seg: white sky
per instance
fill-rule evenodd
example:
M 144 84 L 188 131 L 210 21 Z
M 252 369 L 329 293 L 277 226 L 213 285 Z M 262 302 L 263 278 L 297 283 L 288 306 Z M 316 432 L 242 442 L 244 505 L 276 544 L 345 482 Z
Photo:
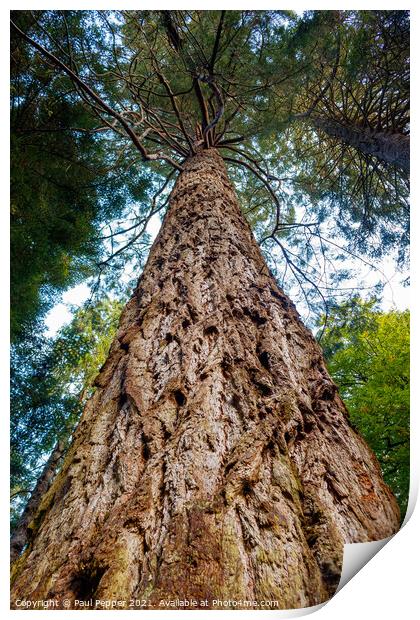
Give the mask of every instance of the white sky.
M 79 306 L 85 302 L 89 297 L 90 293 L 90 288 L 84 283 L 74 287 L 63 294 L 61 303 L 56 304 L 50 311 L 46 317 L 45 322 L 47 329 L 46 335 L 53 337 L 60 328 L 71 321 L 73 315 L 69 306 Z M 150 220 L 145 231 L 151 235 L 151 243 L 154 240 L 161 226 L 161 222 L 158 214 L 156 214 Z

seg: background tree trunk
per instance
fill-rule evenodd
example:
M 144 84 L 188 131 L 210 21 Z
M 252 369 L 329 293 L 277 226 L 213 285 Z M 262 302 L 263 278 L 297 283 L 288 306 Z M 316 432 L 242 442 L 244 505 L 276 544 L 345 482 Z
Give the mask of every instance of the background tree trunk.
M 395 132 L 385 131 L 381 131 L 356 125 L 351 125 L 343 123 L 330 119 L 318 117 L 311 117 L 312 124 L 334 138 L 338 138 L 347 144 L 356 148 L 366 154 L 370 154 L 387 163 L 394 164 L 408 172 L 410 167 L 410 139 L 408 135 Z
M 119 331 L 96 382 L 98 389 L 86 407 L 60 473 L 44 497 L 33 523 L 29 545 L 14 567 L 12 602 L 19 598 L 91 599 L 146 599 L 148 608 L 161 608 L 160 600 L 183 598 L 212 599 L 277 600 L 281 609 L 319 604 L 333 593 L 340 578 L 343 544 L 380 539 L 398 531 L 399 513 L 394 497 L 384 483 L 376 459 L 364 442 L 349 426 L 346 411 L 325 368 L 320 348 L 301 322 L 294 307 L 277 286 L 244 219 L 220 156 L 211 148 L 189 159 L 175 186 L 168 211 L 137 288 L 122 315 Z

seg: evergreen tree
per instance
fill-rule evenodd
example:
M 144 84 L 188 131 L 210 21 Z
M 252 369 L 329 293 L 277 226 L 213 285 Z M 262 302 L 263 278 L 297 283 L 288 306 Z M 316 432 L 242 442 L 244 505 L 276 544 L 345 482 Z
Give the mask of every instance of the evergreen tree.
M 12 342 L 28 340 L 26 347 L 30 346 L 29 331 L 39 329 L 37 324 L 57 300 L 62 291 L 91 276 L 96 276 L 104 253 L 102 235 L 98 234 L 98 228 L 122 215 L 125 209 L 133 203 L 143 201 L 152 185 L 145 171 L 122 168 L 118 152 L 105 141 L 98 139 L 95 120 L 76 95 L 71 81 L 48 65 L 12 31 L 11 52 L 11 322 Z M 29 32 L 34 28 L 27 12 L 18 11 L 18 23 Z M 48 28 L 54 27 L 54 16 L 44 15 Z M 77 14 L 71 16 L 71 24 L 77 24 L 79 20 Z

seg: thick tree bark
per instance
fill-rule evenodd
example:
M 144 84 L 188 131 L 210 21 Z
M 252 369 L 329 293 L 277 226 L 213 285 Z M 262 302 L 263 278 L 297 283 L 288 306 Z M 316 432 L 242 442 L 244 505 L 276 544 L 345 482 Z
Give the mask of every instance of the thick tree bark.
M 10 538 L 10 560 L 12 564 L 19 556 L 27 543 L 28 537 L 28 527 L 36 515 L 41 501 L 44 495 L 48 489 L 55 475 L 60 462 L 65 452 L 66 445 L 64 441 L 59 440 L 56 444 L 48 460 L 45 465 L 39 478 L 32 492 L 21 517 L 17 525 Z
M 393 164 L 408 172 L 410 167 L 410 139 L 408 135 L 394 132 L 380 131 L 361 126 L 344 124 L 334 120 L 320 117 L 311 117 L 312 124 L 333 138 L 338 138 L 347 144 L 356 148 L 366 154 L 370 154 L 387 163 Z
M 74 608 L 77 600 L 102 599 L 138 600 L 150 608 L 161 608 L 174 599 L 208 600 L 210 609 L 214 599 L 239 601 L 238 608 L 248 608 L 246 601 L 276 600 L 280 609 L 318 604 L 332 595 L 339 581 L 344 543 L 381 539 L 397 531 L 400 517 L 395 499 L 383 481 L 375 456 L 348 424 L 346 411 L 326 370 L 320 349 L 271 275 L 241 211 L 219 154 L 209 149 L 187 160 L 173 191 L 168 212 L 135 292 L 123 313 L 118 333 L 96 382 L 98 390 L 87 405 L 60 473 L 44 498 L 31 527 L 32 539 L 13 571 L 12 606 L 17 598 L 69 600 Z

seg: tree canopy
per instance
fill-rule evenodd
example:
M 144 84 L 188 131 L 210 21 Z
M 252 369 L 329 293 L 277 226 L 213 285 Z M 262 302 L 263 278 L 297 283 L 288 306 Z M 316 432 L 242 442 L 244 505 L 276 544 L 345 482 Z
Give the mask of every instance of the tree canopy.
M 11 332 L 13 341 L 25 339 L 32 322 L 41 319 L 58 298 L 60 293 L 73 285 L 97 274 L 104 252 L 102 234 L 98 234 L 102 227 L 120 215 L 135 202 L 146 198 L 148 190 L 152 185 L 145 171 L 125 168 L 118 153 L 107 140 L 98 140 L 91 114 L 74 94 L 71 82 L 46 64 L 26 46 L 22 45 L 21 38 L 12 33 L 11 52 L 11 307 Z M 18 18 L 28 29 L 30 20 L 26 12 L 19 12 Z
M 394 165 L 369 151 L 369 136 L 392 136 L 407 146 L 403 150 L 407 158 L 409 146 L 409 13 L 402 11 L 360 11 L 346 13 L 339 21 L 331 15 L 337 26 L 316 63 L 312 63 L 311 71 L 302 76 L 304 82 L 301 88 L 297 88 L 291 104 L 291 115 L 300 124 L 294 128 L 293 147 L 297 165 L 300 169 L 298 181 L 309 193 L 314 203 L 324 203 L 336 213 L 338 230 L 347 238 L 352 238 L 351 247 L 378 258 L 392 246 L 397 249 L 399 262 L 404 263 L 409 237 L 407 214 L 408 208 L 408 161 Z M 318 37 L 323 17 L 318 16 L 309 22 L 307 36 Z M 349 142 L 349 128 L 355 129 L 364 140 Z
M 34 317 L 52 294 L 86 276 L 106 272 L 143 237 L 145 215 L 165 208 L 165 195 L 185 158 L 199 148 L 212 146 L 221 152 L 238 187 L 243 207 L 258 234 L 263 250 L 287 263 L 285 287 L 293 280 L 308 303 L 314 296 L 323 304 L 346 273 L 337 266 L 345 252 L 376 258 L 390 252 L 397 253 L 401 264 L 405 262 L 408 237 L 408 171 L 388 156 L 400 139 L 408 139 L 408 11 L 308 11 L 301 15 L 288 11 L 21 11 L 13 13 L 12 32 L 13 85 L 12 90 L 15 155 L 16 197 L 13 202 L 13 246 L 16 266 L 14 316 L 17 333 L 27 317 Z M 126 224 L 112 228 L 106 236 L 113 246 L 104 260 L 102 239 L 92 233 L 102 222 L 118 221 L 123 214 Z M 370 153 L 366 139 L 355 141 L 354 135 L 369 129 L 377 148 Z M 388 144 L 378 148 L 378 136 Z M 128 207 L 139 203 L 138 214 Z M 41 157 L 48 150 L 54 158 Z M 334 261 L 334 271 L 326 266 Z

